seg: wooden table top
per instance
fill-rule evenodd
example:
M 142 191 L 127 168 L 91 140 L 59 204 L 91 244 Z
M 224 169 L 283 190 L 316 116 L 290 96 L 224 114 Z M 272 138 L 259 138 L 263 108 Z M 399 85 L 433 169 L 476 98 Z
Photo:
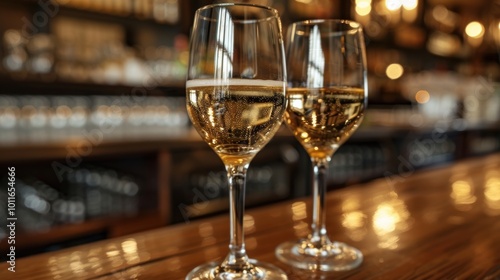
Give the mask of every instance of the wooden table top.
M 274 248 L 283 241 L 304 237 L 308 234 L 311 215 L 311 204 L 308 198 L 269 205 L 247 211 L 245 219 L 246 243 L 249 257 L 279 265 L 288 275 L 290 279 L 500 279 L 500 153 L 464 161 L 433 170 L 414 172 L 406 167 L 400 170 L 408 173 L 396 174 L 368 183 L 330 192 L 327 199 L 327 226 L 332 239 L 348 243 L 360 249 L 364 255 L 364 262 L 359 268 L 346 272 L 310 273 L 290 268 L 278 261 L 274 255 Z M 8 263 L 0 263 L 0 279 L 183 279 L 191 269 L 205 262 L 223 259 L 227 253 L 228 239 L 228 215 L 215 217 L 89 244 L 54 252 L 37 255 L 16 260 L 16 273 L 8 272 Z

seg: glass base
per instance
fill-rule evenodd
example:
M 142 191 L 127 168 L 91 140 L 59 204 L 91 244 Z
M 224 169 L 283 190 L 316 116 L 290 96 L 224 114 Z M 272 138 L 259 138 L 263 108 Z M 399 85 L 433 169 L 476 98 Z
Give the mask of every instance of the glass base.
M 296 268 L 314 271 L 344 271 L 353 269 L 359 266 L 363 260 L 363 255 L 359 250 L 344 243 L 338 242 L 330 242 L 324 245 L 319 248 L 311 246 L 311 243 L 306 240 L 302 240 L 298 242 L 287 242 L 278 246 L 275 252 L 278 259 L 283 262 L 291 266 Z
M 267 263 L 259 262 L 255 260 L 248 260 L 251 266 L 241 270 L 231 269 L 223 269 L 219 263 L 212 262 L 199 266 L 194 269 L 186 276 L 185 280 L 212 280 L 216 279 L 221 280 L 228 279 L 235 280 L 233 279 L 252 280 L 286 280 L 288 279 L 285 273 L 279 268 Z

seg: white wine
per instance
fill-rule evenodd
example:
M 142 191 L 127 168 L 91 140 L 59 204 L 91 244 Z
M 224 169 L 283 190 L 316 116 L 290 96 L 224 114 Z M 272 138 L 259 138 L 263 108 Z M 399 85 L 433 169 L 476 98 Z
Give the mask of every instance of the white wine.
M 334 87 L 330 88 L 311 89 L 307 88 L 291 88 L 287 89 L 288 106 L 285 115 L 286 124 L 313 159 L 329 159 L 338 147 L 349 138 L 350 134 L 354 132 L 362 120 L 365 108 L 365 97 L 364 90 L 360 88 L 344 87 Z
M 188 113 L 194 126 L 201 136 L 220 157 L 226 165 L 233 165 L 248 164 L 254 156 L 274 135 L 282 123 L 284 112 L 286 107 L 285 86 L 284 82 L 265 80 L 233 79 L 227 80 L 224 85 L 220 80 L 210 80 L 189 80 L 186 85 Z

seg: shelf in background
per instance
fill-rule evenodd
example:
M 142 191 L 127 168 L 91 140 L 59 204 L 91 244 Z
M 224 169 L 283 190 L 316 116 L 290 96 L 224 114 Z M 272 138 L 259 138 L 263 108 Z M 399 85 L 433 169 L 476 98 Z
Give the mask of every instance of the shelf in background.
M 69 96 L 80 95 L 109 95 L 137 97 L 152 96 L 182 96 L 185 94 L 184 90 L 185 86 L 183 81 L 177 81 L 166 83 L 164 85 L 152 87 L 146 86 L 135 86 L 119 85 L 97 84 L 60 81 L 46 81 L 31 79 L 20 79 L 10 78 L 4 75 L 0 77 L 0 95 L 8 94 L 19 95 L 65 95 Z
M 130 0 L 128 9 L 124 3 L 118 7 L 111 1 L 95 1 L 94 5 L 89 1 L 79 1 L 83 3 L 79 4 L 75 1 L 48 1 L 26 0 L 16 1 L 18 0 L 9 0 L 4 2 L 6 2 L 36 9 L 43 11 L 48 14 L 54 16 L 59 14 L 86 18 L 93 20 L 112 22 L 128 25 L 146 24 L 150 25 L 165 26 L 169 28 L 173 28 L 179 25 L 183 19 L 182 14 L 184 7 L 183 1 L 178 1 L 177 5 L 178 14 L 178 18 L 177 22 L 170 22 L 166 20 L 155 19 L 152 14 L 153 5 L 148 7 L 139 1 L 138 4 L 143 4 L 144 7 L 134 7 L 136 1 Z M 143 10 L 148 8 L 151 10 Z M 145 15 L 149 12 L 149 16 Z
M 85 151 L 92 150 L 88 153 L 84 152 L 82 157 L 120 155 L 144 153 L 155 153 L 163 149 L 181 147 L 188 147 L 195 145 L 203 144 L 200 137 L 192 129 L 181 129 L 165 128 L 164 131 L 158 131 L 155 133 L 141 133 L 125 135 L 118 132 L 112 133 L 105 133 L 99 130 L 91 131 L 87 134 L 83 133 L 76 133 L 73 135 L 63 135 L 55 138 L 53 133 L 47 133 L 45 138 L 35 135 L 30 138 L 15 138 L 8 142 L 4 141 L 0 143 L 0 162 L 29 161 L 38 160 L 61 159 L 65 159 L 71 151 Z
M 0 137 L 0 163 L 5 162 L 40 160 L 65 159 L 71 151 L 91 149 L 91 153 L 81 157 L 89 157 L 149 153 L 155 153 L 161 150 L 169 150 L 190 149 L 196 147 L 208 147 L 195 130 L 189 127 L 164 127 L 160 128 L 152 128 L 147 130 L 125 131 L 118 129 L 109 133 L 105 133 L 97 128 L 84 133 L 84 131 L 57 135 L 57 131 L 50 131 L 42 134 L 34 132 L 32 135 L 20 134 L 11 137 L 4 131 Z M 433 135 L 437 133 L 452 133 L 469 134 L 483 131 L 493 133 L 500 131 L 500 124 L 497 123 L 470 125 L 459 131 L 451 130 L 444 131 L 432 126 L 415 127 L 398 125 L 394 126 L 367 125 L 359 128 L 347 143 L 391 141 L 397 138 L 414 137 L 418 135 Z M 287 128 L 283 125 L 272 141 L 284 140 L 294 138 Z

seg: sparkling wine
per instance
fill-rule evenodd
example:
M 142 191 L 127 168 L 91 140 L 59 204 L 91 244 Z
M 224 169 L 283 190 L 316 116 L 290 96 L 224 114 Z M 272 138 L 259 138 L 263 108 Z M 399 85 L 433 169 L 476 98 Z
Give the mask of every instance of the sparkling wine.
M 187 109 L 194 126 L 202 137 L 222 159 L 226 165 L 248 164 L 254 156 L 274 135 L 280 126 L 286 105 L 286 101 L 284 92 L 285 86 L 284 82 L 267 80 L 231 79 L 226 81 L 212 80 L 191 80 L 187 82 Z
M 334 87 L 330 88 L 309 89 L 305 88 L 289 88 L 287 91 L 288 107 L 285 114 L 286 123 L 289 127 L 295 136 L 307 151 L 311 158 L 322 159 L 331 157 L 333 153 L 357 128 L 363 118 L 365 107 L 365 101 L 364 90 L 360 88 L 342 87 Z

